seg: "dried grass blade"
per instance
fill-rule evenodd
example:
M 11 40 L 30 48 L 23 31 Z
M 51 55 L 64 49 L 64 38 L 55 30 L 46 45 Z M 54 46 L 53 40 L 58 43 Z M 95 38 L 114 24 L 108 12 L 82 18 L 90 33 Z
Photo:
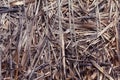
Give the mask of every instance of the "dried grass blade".
M 96 68 L 103 74 L 110 80 L 114 80 L 111 76 L 104 71 L 103 68 L 98 65 L 95 61 L 91 60 L 91 62 L 95 68 Z
M 58 12 L 59 22 L 59 26 L 58 24 L 59 28 L 60 34 L 59 32 L 60 39 L 61 45 L 60 43 L 62 50 L 62 59 L 64 71 L 65 78 L 66 76 L 66 69 L 65 56 L 65 47 L 64 38 L 64 34 L 62 28 L 61 21 L 60 16 L 61 18 L 61 8 L 62 4 L 60 0 L 58 0 Z
M 114 25 L 115 23 L 116 35 L 116 43 L 117 51 L 117 55 L 119 63 L 120 63 L 120 23 L 118 19 L 119 15 L 119 12 L 117 7 L 116 6 L 115 18 L 115 22 Z
M 102 30 L 103 31 L 98 32 L 98 36 L 96 37 L 99 37 L 110 28 L 113 27 L 114 21 L 112 22 Z
M 1 58 L 2 54 L 2 48 L 0 46 L 0 80 L 2 80 L 2 56 Z

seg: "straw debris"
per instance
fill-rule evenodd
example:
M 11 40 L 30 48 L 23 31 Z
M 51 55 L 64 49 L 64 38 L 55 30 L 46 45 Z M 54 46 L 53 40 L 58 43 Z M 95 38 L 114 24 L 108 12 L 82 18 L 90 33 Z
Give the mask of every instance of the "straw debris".
M 119 19 L 120 11 L 120 6 L 119 8 L 120 0 L 23 0 L 17 1 L 19 0 L 0 0 L 0 58 L 0 80 L 119 80 L 120 78 L 120 23 Z

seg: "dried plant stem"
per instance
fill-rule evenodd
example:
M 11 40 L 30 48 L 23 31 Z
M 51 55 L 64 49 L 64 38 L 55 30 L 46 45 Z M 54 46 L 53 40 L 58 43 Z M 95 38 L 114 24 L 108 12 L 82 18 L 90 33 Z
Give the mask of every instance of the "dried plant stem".
M 119 12 L 117 7 L 116 6 L 116 10 L 115 14 L 116 12 L 115 17 L 115 21 L 114 25 L 115 23 L 116 35 L 116 42 L 117 50 L 117 54 L 119 62 L 120 64 L 120 23 L 118 19 Z
M 0 46 L 0 80 L 2 80 L 2 56 L 1 58 L 2 52 L 2 48 Z
M 64 34 L 62 29 L 61 18 L 60 20 L 61 14 L 61 7 L 62 5 L 60 0 L 58 0 L 58 12 L 59 24 L 59 32 L 61 45 L 62 51 L 62 58 L 63 66 L 64 70 L 63 68 L 64 72 L 65 78 L 66 76 L 66 69 L 65 56 L 65 49 L 64 38 Z

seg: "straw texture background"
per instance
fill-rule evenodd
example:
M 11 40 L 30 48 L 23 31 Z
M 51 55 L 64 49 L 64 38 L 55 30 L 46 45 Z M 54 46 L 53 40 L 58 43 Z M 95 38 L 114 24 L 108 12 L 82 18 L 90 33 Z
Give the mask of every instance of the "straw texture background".
M 28 2 L 21 6 L 17 6 L 18 11 L 13 11 L 9 12 L 9 8 L 10 9 L 16 6 L 8 4 L 14 0 L 0 0 L 0 7 L 8 7 L 8 11 L 0 14 L 0 80 L 119 80 L 120 78 L 120 23 L 119 18 L 120 20 L 120 5 L 119 7 L 120 1 L 118 0 L 33 0 L 32 2 Z M 6 11 L 4 8 L 2 10 Z

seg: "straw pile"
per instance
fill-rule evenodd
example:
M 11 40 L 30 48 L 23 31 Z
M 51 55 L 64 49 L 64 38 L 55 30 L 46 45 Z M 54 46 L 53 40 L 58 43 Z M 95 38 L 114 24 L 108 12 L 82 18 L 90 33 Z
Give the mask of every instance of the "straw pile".
M 0 6 L 3 10 L 0 10 L 0 64 L 0 80 L 116 80 L 120 79 L 120 34 L 119 17 L 120 13 L 119 0 L 37 0 L 17 6 L 14 8 L 12 8 L 16 6 L 9 4 L 11 0 L 0 0 Z

